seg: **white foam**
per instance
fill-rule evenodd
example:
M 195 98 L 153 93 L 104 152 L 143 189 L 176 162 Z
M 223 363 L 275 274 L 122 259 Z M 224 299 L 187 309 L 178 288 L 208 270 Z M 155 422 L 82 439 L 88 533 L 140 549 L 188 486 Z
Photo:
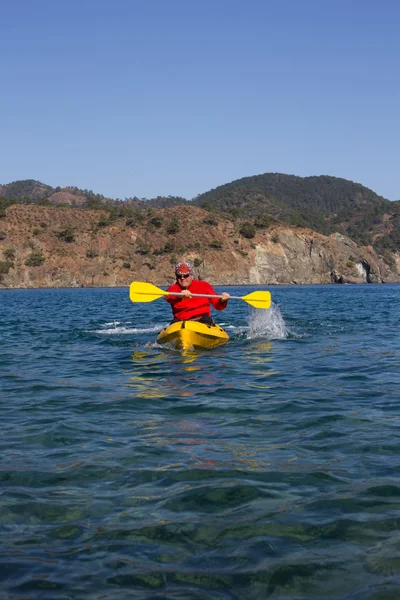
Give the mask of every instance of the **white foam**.
M 120 327 L 115 326 L 111 328 L 100 329 L 98 330 L 94 330 L 93 333 L 104 335 L 116 335 L 137 334 L 152 333 L 161 331 L 162 327 L 158 325 L 156 326 L 139 328 L 122 326 Z

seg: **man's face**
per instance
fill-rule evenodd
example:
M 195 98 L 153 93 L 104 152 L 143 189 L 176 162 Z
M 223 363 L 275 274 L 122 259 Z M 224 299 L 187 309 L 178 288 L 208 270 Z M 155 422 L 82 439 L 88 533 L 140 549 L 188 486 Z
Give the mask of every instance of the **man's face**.
M 193 276 L 190 274 L 182 274 L 184 275 L 177 274 L 176 276 L 178 285 L 183 289 L 187 289 L 189 287 L 193 280 Z

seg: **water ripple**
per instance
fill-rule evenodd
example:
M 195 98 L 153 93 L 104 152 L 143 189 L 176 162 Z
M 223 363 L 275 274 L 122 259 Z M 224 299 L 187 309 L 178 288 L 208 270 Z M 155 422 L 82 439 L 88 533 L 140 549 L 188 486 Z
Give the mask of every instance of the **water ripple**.
M 244 303 L 230 306 L 222 315 L 232 341 L 213 352 L 171 353 L 155 344 L 156 333 L 168 322 L 168 307 L 163 302 L 133 307 L 125 289 L 0 291 L 3 302 L 0 409 L 4 427 L 0 443 L 0 588 L 4 598 L 61 599 L 202 599 L 231 600 L 292 599 L 398 600 L 400 589 L 400 465 L 399 352 L 396 333 L 400 314 L 398 286 L 301 286 L 272 288 L 273 310 L 249 312 Z M 239 288 L 234 295 L 244 295 L 248 290 Z

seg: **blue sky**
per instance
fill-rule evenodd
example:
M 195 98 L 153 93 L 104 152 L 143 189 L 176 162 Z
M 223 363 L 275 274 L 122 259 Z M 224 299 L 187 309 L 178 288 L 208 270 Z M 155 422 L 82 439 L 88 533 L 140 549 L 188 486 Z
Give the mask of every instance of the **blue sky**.
M 400 198 L 400 2 L 394 0 L 139 0 L 2 0 L 0 7 L 0 184 L 22 179 L 36 179 L 53 186 L 73 185 L 115 198 L 179 195 L 188 198 L 239 178 L 267 172 L 278 172 L 305 176 L 327 174 L 359 182 L 392 201 Z

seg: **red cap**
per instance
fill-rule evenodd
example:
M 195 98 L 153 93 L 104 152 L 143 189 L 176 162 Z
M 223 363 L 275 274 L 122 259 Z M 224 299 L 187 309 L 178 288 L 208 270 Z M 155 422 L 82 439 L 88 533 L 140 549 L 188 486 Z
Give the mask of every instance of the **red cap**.
M 193 275 L 193 271 L 192 266 L 190 263 L 184 262 L 180 262 L 176 264 L 175 268 L 175 272 L 178 276 L 178 274 L 182 275 L 189 274 Z

